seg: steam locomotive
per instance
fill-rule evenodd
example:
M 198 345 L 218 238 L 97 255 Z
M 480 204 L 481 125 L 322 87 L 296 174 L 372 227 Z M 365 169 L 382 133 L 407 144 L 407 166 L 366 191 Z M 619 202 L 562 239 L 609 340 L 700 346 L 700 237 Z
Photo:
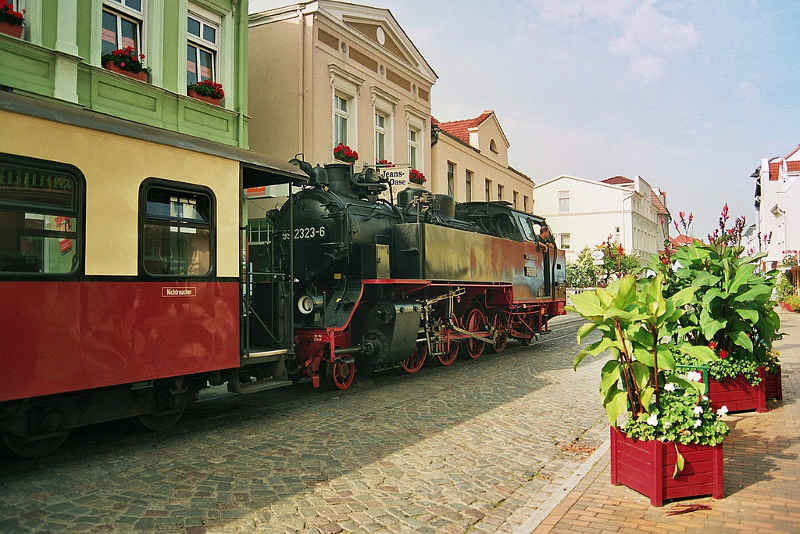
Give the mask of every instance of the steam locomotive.
M 407 373 L 417 373 L 427 361 L 446 366 L 452 365 L 460 353 L 475 360 L 486 350 L 501 352 L 511 337 L 525 343 L 546 330 L 549 319 L 565 312 L 565 254 L 558 249 L 543 218 L 513 209 L 508 202 L 469 202 L 456 205 L 452 197 L 409 186 L 387 200 L 380 195 L 391 187 L 372 167 L 355 174 L 351 165 L 333 164 L 320 167 L 293 160 L 309 177 L 309 185 L 286 202 L 274 217 L 280 258 L 291 262 L 295 274 L 294 341 L 298 377 L 308 377 L 316 387 L 323 384 L 346 390 L 352 383 L 357 368 L 369 371 L 400 365 Z

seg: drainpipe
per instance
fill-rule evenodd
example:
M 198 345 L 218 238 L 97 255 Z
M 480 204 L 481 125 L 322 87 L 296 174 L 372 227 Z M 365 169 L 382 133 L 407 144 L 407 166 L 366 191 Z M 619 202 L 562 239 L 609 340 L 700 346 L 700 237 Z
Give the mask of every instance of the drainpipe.
M 304 153 L 304 118 L 305 108 L 304 104 L 305 80 L 304 74 L 305 64 L 305 19 L 302 9 L 297 9 L 298 23 L 298 47 L 300 58 L 298 62 L 298 140 L 298 153 Z

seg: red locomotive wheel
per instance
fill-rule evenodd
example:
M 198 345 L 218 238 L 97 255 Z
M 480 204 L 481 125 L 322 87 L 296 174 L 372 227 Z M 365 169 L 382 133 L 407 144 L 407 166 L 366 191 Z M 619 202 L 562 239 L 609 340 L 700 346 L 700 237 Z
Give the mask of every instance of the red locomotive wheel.
M 508 334 L 507 325 L 503 313 L 498 311 L 493 313 L 490 323 L 495 328 L 495 343 L 489 347 L 495 353 L 500 353 L 507 347 L 508 341 Z
M 428 352 L 427 345 L 426 343 L 418 343 L 414 351 L 410 357 L 402 362 L 401 366 L 403 370 L 410 374 L 418 373 L 421 370 L 425 363 Z
M 349 388 L 353 383 L 356 369 L 355 368 L 355 361 L 348 361 L 336 360 L 335 362 L 326 364 L 326 373 L 331 383 L 336 389 L 345 390 Z
M 437 344 L 437 359 L 442 366 L 450 366 L 456 361 L 461 343 L 455 340 L 448 339 L 447 341 L 442 341 Z M 451 319 L 454 324 L 458 326 L 458 318 L 453 314 L 451 314 Z M 445 328 L 445 329 L 449 328 L 449 324 L 443 328 Z
M 464 329 L 474 333 L 479 332 L 486 331 L 486 317 L 480 309 L 476 308 L 472 308 L 467 314 L 463 323 Z M 483 353 L 487 344 L 477 339 L 470 338 L 466 340 L 464 344 L 466 353 L 472 360 L 479 358 Z

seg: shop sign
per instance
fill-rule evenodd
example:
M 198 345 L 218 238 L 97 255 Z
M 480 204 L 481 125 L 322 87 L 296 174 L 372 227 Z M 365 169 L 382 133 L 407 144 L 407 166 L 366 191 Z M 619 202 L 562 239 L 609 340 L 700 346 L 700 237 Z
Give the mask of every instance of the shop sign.
M 395 166 L 378 169 L 378 174 L 384 182 L 391 186 L 392 194 L 395 200 L 398 192 L 408 187 L 409 181 L 410 167 L 397 167 Z M 389 187 L 385 191 L 380 194 L 380 198 L 384 198 L 386 201 L 390 200 Z

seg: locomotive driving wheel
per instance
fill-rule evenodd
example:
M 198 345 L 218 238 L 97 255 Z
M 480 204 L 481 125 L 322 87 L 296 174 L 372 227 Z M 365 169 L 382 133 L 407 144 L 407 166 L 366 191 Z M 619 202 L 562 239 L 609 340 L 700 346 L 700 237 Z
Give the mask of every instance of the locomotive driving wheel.
M 487 326 L 486 317 L 480 309 L 476 308 L 472 308 L 467 313 L 463 322 L 463 328 L 471 333 L 484 332 L 488 330 Z M 482 354 L 487 344 L 477 339 L 469 338 L 464 342 L 465 352 L 472 359 L 478 359 Z
M 402 369 L 409 374 L 414 374 L 421 370 L 425 363 L 428 352 L 427 345 L 424 341 L 423 343 L 417 343 L 414 352 L 405 360 L 401 364 Z
M 495 332 L 495 343 L 489 346 L 493 353 L 500 353 L 507 347 L 508 341 L 508 333 L 507 322 L 502 312 L 500 311 L 496 311 L 491 316 L 490 323 L 493 327 Z
M 444 366 L 450 366 L 456 361 L 460 346 L 458 341 L 450 338 L 448 334 L 449 324 L 439 319 L 437 326 L 439 331 L 439 339 L 436 344 L 434 349 L 437 353 L 437 359 L 440 364 Z M 459 325 L 457 317 L 452 313 L 450 317 L 453 324 L 457 326 Z
M 28 437 L 23 437 L 4 432 L 2 435 L 2 443 L 11 453 L 18 457 L 25 458 L 35 458 L 45 456 L 50 454 L 60 447 L 68 437 L 69 432 L 64 432 L 37 439 Z
M 356 370 L 354 360 L 344 361 L 346 360 L 336 360 L 332 363 L 326 363 L 325 370 L 326 377 L 329 383 L 335 388 L 341 390 L 347 390 L 353 383 Z
M 139 415 L 137 418 L 140 424 L 148 430 L 155 432 L 162 432 L 167 430 L 174 426 L 181 418 L 185 410 L 184 408 L 180 408 L 173 412 L 162 414 L 147 414 Z

